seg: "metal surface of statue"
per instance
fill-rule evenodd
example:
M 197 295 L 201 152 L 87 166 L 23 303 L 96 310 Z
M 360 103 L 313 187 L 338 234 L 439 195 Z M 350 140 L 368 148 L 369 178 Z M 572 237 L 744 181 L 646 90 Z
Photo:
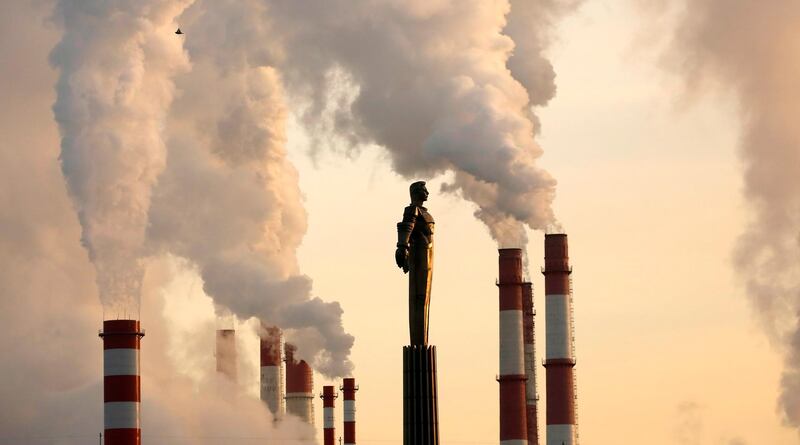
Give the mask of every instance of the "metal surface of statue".
M 423 205 L 429 194 L 424 181 L 412 183 L 410 189 L 411 204 L 405 208 L 402 222 L 397 223 L 398 240 L 395 255 L 396 263 L 405 273 L 409 273 L 408 282 L 410 345 L 403 347 L 403 445 L 439 445 L 436 347 L 428 344 L 429 310 L 433 265 L 433 246 L 434 220 Z
M 433 245 L 434 219 L 423 205 L 429 195 L 425 181 L 419 181 L 411 184 L 410 189 L 411 204 L 405 208 L 402 222 L 397 223 L 398 240 L 395 255 L 396 264 L 405 272 L 409 274 L 409 314 L 410 344 L 416 346 L 423 346 L 428 344 L 429 309 L 433 266 Z

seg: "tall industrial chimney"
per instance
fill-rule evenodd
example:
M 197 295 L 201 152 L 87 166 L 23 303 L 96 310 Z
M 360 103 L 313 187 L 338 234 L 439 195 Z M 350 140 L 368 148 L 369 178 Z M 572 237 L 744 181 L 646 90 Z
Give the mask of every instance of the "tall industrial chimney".
M 524 366 L 522 282 L 522 249 L 499 249 L 499 278 L 497 284 L 499 288 L 499 352 L 500 366 L 499 385 L 500 407 L 500 445 L 527 445 L 526 404 L 526 378 Z
M 261 400 L 265 402 L 276 420 L 280 418 L 284 413 L 283 374 L 282 370 L 281 333 L 279 327 L 269 327 L 263 326 L 260 335 L 260 390 Z
M 324 445 L 335 445 L 335 400 L 338 396 L 335 390 L 334 386 L 324 386 L 321 397 L 323 400 L 323 433 Z
M 547 432 L 547 445 L 576 445 L 577 438 L 574 368 L 576 362 L 573 349 L 572 300 L 570 279 L 571 269 L 569 265 L 567 234 L 546 234 L 545 239 L 545 266 L 543 272 L 545 276 L 546 344 L 546 389 L 547 399 L 546 410 Z
M 216 331 L 216 368 L 217 372 L 229 379 L 233 382 L 237 382 L 237 363 L 236 352 L 235 329 L 220 329 Z
M 285 343 L 286 365 L 286 412 L 297 416 L 305 422 L 314 425 L 313 398 L 313 373 L 310 367 L 304 360 L 296 361 L 294 357 L 297 348 L 293 344 Z
M 355 392 L 359 389 L 355 384 L 355 378 L 345 378 L 343 381 L 343 385 L 341 388 L 343 392 L 344 398 L 344 445 L 356 445 L 356 422 L 355 418 L 356 414 L 355 399 Z
M 140 390 L 140 367 L 139 362 L 140 340 L 144 335 L 138 320 L 105 320 L 99 336 L 103 339 L 104 357 L 104 436 L 106 445 L 141 445 L 140 408 L 141 395 Z
M 524 358 L 524 363 L 526 378 L 526 417 L 527 427 L 528 445 L 539 445 L 538 422 L 537 404 L 539 399 L 537 390 L 536 367 L 537 369 L 535 342 L 535 318 L 536 312 L 533 297 L 532 283 L 528 282 L 524 282 L 522 286 L 523 324 Z

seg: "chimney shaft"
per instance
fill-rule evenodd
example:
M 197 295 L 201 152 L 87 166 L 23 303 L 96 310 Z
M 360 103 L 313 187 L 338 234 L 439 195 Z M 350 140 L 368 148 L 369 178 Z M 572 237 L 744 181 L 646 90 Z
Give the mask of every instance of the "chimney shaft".
M 284 413 L 284 398 L 282 363 L 281 338 L 282 336 L 279 327 L 267 327 L 262 325 L 262 329 L 260 334 L 260 382 L 261 386 L 260 390 L 261 400 L 265 402 L 276 420 L 280 418 Z
M 343 381 L 343 385 L 341 388 L 343 392 L 344 400 L 344 445 L 356 445 L 356 424 L 355 417 L 356 413 L 355 400 L 355 393 L 358 389 L 353 378 L 345 378 Z
M 305 422 L 314 425 L 313 400 L 313 373 L 310 367 L 304 360 L 296 361 L 295 356 L 296 348 L 293 344 L 285 343 L 286 363 L 286 412 L 297 416 Z
M 524 362 L 526 377 L 526 417 L 527 427 L 528 445 L 539 445 L 538 422 L 538 414 L 537 409 L 538 397 L 536 373 L 535 322 L 535 317 L 536 313 L 534 305 L 532 283 L 526 281 L 522 286 L 523 322 Z
M 139 362 L 140 340 L 144 335 L 138 320 L 105 320 L 100 335 L 103 341 L 104 353 L 104 436 L 106 445 L 141 445 L 140 410 L 140 367 Z
M 335 445 L 335 400 L 338 396 L 335 391 L 334 386 L 324 386 L 321 397 L 323 400 L 323 433 L 324 445 Z
M 234 329 L 220 329 L 216 331 L 216 368 L 217 372 L 223 375 L 233 382 L 237 382 L 237 373 L 235 331 Z
M 527 445 L 526 399 L 523 336 L 522 269 L 522 249 L 499 249 L 499 277 L 498 281 L 499 293 L 499 347 L 500 373 L 499 377 L 500 415 L 500 445 Z
M 545 266 L 544 270 L 546 299 L 546 358 L 545 362 L 547 402 L 546 410 L 547 430 L 547 445 L 575 445 L 577 437 L 574 372 L 575 360 L 573 345 L 572 302 L 570 278 L 571 270 L 569 264 L 567 234 L 547 234 L 545 238 Z

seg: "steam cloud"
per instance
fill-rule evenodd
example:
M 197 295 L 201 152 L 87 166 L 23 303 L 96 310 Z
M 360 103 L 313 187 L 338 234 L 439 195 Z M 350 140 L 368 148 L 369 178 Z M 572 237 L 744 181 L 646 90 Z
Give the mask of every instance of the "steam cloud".
M 292 91 L 308 99 L 304 120 L 313 127 L 331 130 L 354 145 L 376 143 L 388 149 L 394 169 L 408 179 L 453 171 L 453 181 L 444 187 L 444 191 L 460 194 L 477 205 L 476 216 L 486 223 L 493 237 L 502 245 L 525 245 L 524 225 L 541 230 L 556 223 L 551 206 L 555 191 L 555 179 L 535 164 L 542 151 L 534 140 L 536 126 L 530 105 L 546 103 L 554 94 L 552 68 L 542 54 L 552 20 L 574 2 L 544 1 L 531 2 L 439 1 L 380 1 L 306 0 L 289 2 L 270 1 L 271 26 L 280 38 L 279 64 Z M 506 31 L 520 42 L 520 53 L 509 61 L 514 49 L 514 40 L 504 33 L 508 13 L 514 18 L 518 8 L 520 16 L 513 19 Z
M 153 248 L 185 257 L 197 265 L 204 282 L 204 289 L 218 304 L 245 320 L 253 316 L 287 330 L 287 336 L 317 371 L 331 377 L 348 375 L 353 369 L 349 357 L 354 338 L 343 330 L 341 317 L 343 312 L 339 304 L 310 297 L 311 279 L 299 273 L 296 252 L 308 227 L 296 169 L 287 160 L 285 131 L 288 114 L 280 75 L 270 64 L 269 41 L 274 38 L 266 25 L 264 1 L 201 0 L 194 3 L 181 17 L 181 25 L 186 34 L 186 47 L 192 62 L 192 70 L 176 79 L 181 95 L 172 108 L 168 122 L 169 155 L 166 169 L 155 192 L 148 235 Z
M 56 4 L 55 18 L 63 27 L 63 37 L 51 54 L 51 63 L 61 71 L 57 84 L 57 98 L 53 110 L 62 134 L 61 151 L 62 169 L 82 226 L 82 240 L 95 267 L 100 296 L 108 317 L 131 317 L 138 307 L 143 270 L 141 259 L 153 186 L 164 167 L 165 146 L 161 136 L 161 126 L 173 96 L 172 76 L 189 66 L 180 44 L 171 34 L 175 17 L 189 4 L 187 0 L 104 1 L 62 0 Z
M 747 293 L 769 337 L 787 351 L 779 404 L 786 422 L 796 428 L 800 426 L 800 292 L 800 126 L 796 123 L 800 113 L 800 27 L 800 3 L 790 0 L 771 1 L 767 4 L 753 0 L 732 1 L 720 0 L 688 1 L 677 35 L 675 55 L 683 72 L 688 68 L 690 86 L 711 79 L 732 91 L 739 100 L 742 129 L 740 152 L 744 167 L 745 196 L 752 210 L 752 219 L 739 240 L 734 257 L 735 267 L 745 281 Z
M 85 341 L 95 336 L 101 309 L 107 318 L 134 316 L 143 295 L 148 338 L 171 338 L 159 299 L 159 255 L 177 254 L 197 267 L 209 296 L 244 319 L 252 315 L 281 326 L 320 371 L 332 376 L 348 372 L 352 338 L 342 330 L 340 305 L 309 297 L 311 281 L 299 272 L 295 253 L 307 225 L 296 174 L 285 155 L 286 94 L 306 99 L 305 122 L 326 125 L 353 144 L 378 143 L 389 148 L 396 171 L 408 177 L 454 171 L 454 182 L 445 188 L 478 204 L 478 213 L 500 243 L 515 244 L 524 235 L 523 224 L 540 229 L 552 223 L 553 179 L 534 164 L 541 152 L 533 139 L 537 124 L 529 106 L 544 104 L 553 95 L 552 72 L 540 51 L 547 46 L 547 30 L 561 9 L 556 1 L 538 1 L 540 14 L 520 14 L 520 26 L 506 23 L 510 8 L 524 10 L 524 3 L 439 1 L 313 2 L 150 0 L 136 1 L 62 0 L 54 3 L 60 35 L 38 36 L 48 3 L 0 3 L 0 48 L 4 60 L 25 60 L 25 64 L 0 65 L 0 73 L 15 69 L 17 96 L 2 88 L 0 170 L 15 187 L 0 188 L 0 219 L 5 235 L 0 241 L 0 320 L 9 332 L 0 341 L 10 360 L 0 361 L 0 372 L 9 384 L 0 386 L 0 398 L 16 407 L 0 419 L 3 443 L 86 443 L 101 427 L 100 345 Z M 152 341 L 144 354 L 143 401 L 147 433 L 179 443 L 206 443 L 231 432 L 276 438 L 264 404 L 244 398 L 232 402 L 195 389 L 170 359 L 187 347 Z M 55 166 L 56 131 L 45 110 L 54 99 L 44 94 L 54 82 L 44 63 L 45 44 L 12 58 L 17 44 L 34 45 L 37 37 L 47 42 L 61 39 L 49 59 L 58 72 L 54 112 L 61 136 L 61 174 Z M 309 441 L 314 434 L 282 421 L 285 435 Z M 202 355 L 213 350 L 213 338 L 194 345 Z M 526 56 L 511 59 L 514 38 Z M 172 34 L 178 21 L 187 33 L 183 39 Z M 87 262 L 77 241 L 78 233 L 92 263 Z M 92 282 L 96 283 L 102 306 L 96 304 Z
M 0 363 L 2 412 L 0 416 L 0 442 L 4 445 L 72 445 L 96 443 L 103 426 L 102 346 L 97 334 L 103 310 L 97 295 L 94 268 L 79 241 L 82 229 L 64 185 L 64 177 L 58 166 L 59 134 L 50 109 L 56 97 L 53 88 L 58 76 L 47 66 L 47 55 L 61 37 L 61 28 L 46 22 L 52 14 L 52 2 L 0 2 L 0 60 L 15 62 L 0 64 L 0 135 L 0 175 L 5 183 L 0 189 L 0 320 L 3 329 L 0 346 L 5 358 Z M 161 290 L 170 278 L 161 261 L 149 261 L 141 286 L 146 334 L 142 359 L 142 410 L 145 442 L 180 445 L 241 444 L 259 441 L 313 445 L 315 430 L 288 417 L 277 428 L 262 402 L 232 390 L 225 392 L 238 397 L 224 397 L 213 390 L 213 320 L 186 333 L 183 342 L 170 329 L 175 326 L 174 320 L 165 318 L 164 306 L 166 296 Z M 185 376 L 184 354 L 203 362 L 191 361 L 189 371 L 206 379 L 199 384 Z

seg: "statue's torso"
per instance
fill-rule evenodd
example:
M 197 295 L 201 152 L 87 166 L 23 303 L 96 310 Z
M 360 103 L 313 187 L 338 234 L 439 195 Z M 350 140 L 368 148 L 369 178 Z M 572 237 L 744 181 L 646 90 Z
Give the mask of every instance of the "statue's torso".
M 412 247 L 421 248 L 432 248 L 435 222 L 432 216 L 425 207 L 412 205 L 407 207 L 404 213 L 404 220 L 415 223 L 409 240 Z

